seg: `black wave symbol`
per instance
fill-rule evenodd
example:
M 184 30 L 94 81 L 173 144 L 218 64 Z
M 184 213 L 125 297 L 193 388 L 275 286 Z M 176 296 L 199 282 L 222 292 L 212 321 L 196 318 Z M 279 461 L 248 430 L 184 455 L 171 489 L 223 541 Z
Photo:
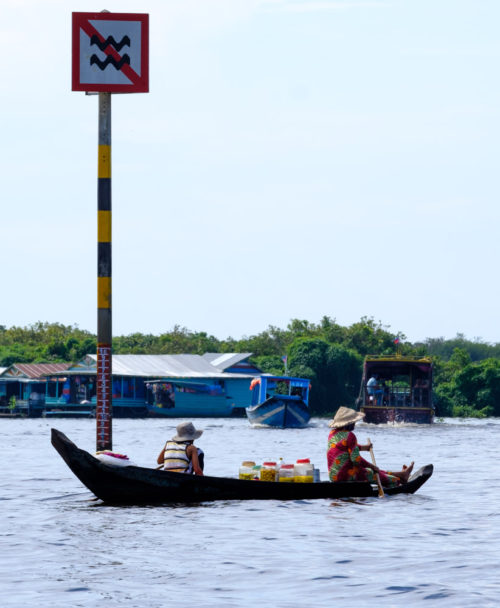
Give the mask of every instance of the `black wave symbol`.
M 93 34 L 90 40 L 90 45 L 97 45 L 102 52 L 110 45 L 114 47 L 118 52 L 126 45 L 130 47 L 131 42 L 129 36 L 125 35 L 120 42 L 117 42 L 111 34 L 104 42 L 101 42 L 99 36 Z
M 130 58 L 128 54 L 124 54 L 118 62 L 112 57 L 108 55 L 104 61 L 102 61 L 96 56 L 98 55 L 93 54 L 90 59 L 90 65 L 96 64 L 103 71 L 110 63 L 114 66 L 116 70 L 120 70 L 123 65 L 126 64 L 130 65 Z

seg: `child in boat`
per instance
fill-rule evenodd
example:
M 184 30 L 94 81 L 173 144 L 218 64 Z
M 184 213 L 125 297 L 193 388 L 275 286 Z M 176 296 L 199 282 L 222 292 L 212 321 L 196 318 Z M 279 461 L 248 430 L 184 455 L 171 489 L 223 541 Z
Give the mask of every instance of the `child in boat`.
M 377 482 L 374 474 L 378 473 L 382 484 L 387 487 L 392 487 L 407 482 L 414 465 L 413 461 L 409 467 L 403 465 L 402 471 L 392 472 L 380 470 L 376 465 L 369 462 L 362 458 L 359 451 L 370 451 L 371 444 L 362 445 L 358 444 L 356 436 L 353 432 L 356 422 L 364 418 L 365 414 L 346 407 L 340 407 L 335 416 L 329 425 L 332 429 L 329 434 L 328 441 L 327 457 L 329 477 L 332 482 L 339 481 L 367 481 L 371 483 Z
M 185 422 L 179 424 L 176 428 L 177 433 L 171 440 L 167 441 L 157 459 L 158 464 L 162 465 L 163 470 L 171 472 L 176 472 L 199 475 L 203 475 L 203 470 L 204 454 L 202 450 L 194 445 L 194 440 L 200 437 L 203 432 L 202 430 L 196 430 L 192 422 Z

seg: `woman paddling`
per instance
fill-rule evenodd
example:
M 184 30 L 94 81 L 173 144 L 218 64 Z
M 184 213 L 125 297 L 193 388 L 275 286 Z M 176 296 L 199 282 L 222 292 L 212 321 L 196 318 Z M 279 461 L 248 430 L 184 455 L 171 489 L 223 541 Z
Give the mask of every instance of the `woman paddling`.
M 346 407 L 340 407 L 334 418 L 328 425 L 333 429 L 329 432 L 327 457 L 329 477 L 332 482 L 341 481 L 367 481 L 371 483 L 376 483 L 376 473 L 378 473 L 383 486 L 392 487 L 407 482 L 414 465 L 413 461 L 409 467 L 404 466 L 401 472 L 386 472 L 361 457 L 360 451 L 370 451 L 371 443 L 364 445 L 359 445 L 353 432 L 356 422 L 364 418 L 365 414 Z

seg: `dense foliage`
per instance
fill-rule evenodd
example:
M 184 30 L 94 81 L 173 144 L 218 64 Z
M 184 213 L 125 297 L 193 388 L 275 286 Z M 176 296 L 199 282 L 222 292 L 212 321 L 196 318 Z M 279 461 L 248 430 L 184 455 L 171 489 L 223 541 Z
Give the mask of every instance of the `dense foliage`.
M 310 378 L 312 384 L 311 407 L 314 414 L 329 414 L 340 405 L 353 405 L 359 392 L 363 358 L 367 354 L 393 354 L 396 348 L 394 342 L 395 334 L 382 324 L 366 317 L 348 327 L 341 326 L 329 317 L 325 317 L 317 324 L 297 319 L 291 320 L 286 329 L 271 326 L 257 335 L 235 339 L 231 337 L 221 340 L 202 332 L 194 332 L 176 325 L 171 331 L 158 335 L 136 333 L 113 338 L 113 351 L 117 354 L 167 354 L 218 352 L 251 352 L 253 361 L 264 371 L 282 375 L 285 371 L 282 357 L 287 354 L 287 374 Z M 400 331 L 398 351 L 405 355 L 431 355 L 434 362 L 434 383 L 437 414 L 443 416 L 500 416 L 500 344 L 490 344 L 477 339 L 469 341 L 460 333 L 454 339 L 430 338 L 421 343 L 410 343 Z M 13 363 L 75 361 L 96 350 L 96 335 L 77 327 L 39 322 L 27 327 L 0 327 L 0 366 L 7 366 Z
M 0 366 L 8 366 L 14 363 L 44 362 L 48 363 L 53 362 L 76 361 L 80 359 L 88 353 L 94 353 L 96 349 L 96 337 L 89 332 L 81 330 L 76 327 L 38 322 L 28 327 L 13 327 L 8 329 L 0 324 Z

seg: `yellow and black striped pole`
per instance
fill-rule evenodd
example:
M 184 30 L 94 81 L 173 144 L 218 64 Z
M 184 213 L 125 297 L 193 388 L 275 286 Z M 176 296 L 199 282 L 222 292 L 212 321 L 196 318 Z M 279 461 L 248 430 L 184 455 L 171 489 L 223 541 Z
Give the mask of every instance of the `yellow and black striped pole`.
M 98 148 L 98 206 L 97 297 L 97 394 L 96 423 L 97 431 L 96 450 L 112 450 L 112 312 L 111 303 L 112 299 L 111 220 L 111 93 L 99 93 Z

